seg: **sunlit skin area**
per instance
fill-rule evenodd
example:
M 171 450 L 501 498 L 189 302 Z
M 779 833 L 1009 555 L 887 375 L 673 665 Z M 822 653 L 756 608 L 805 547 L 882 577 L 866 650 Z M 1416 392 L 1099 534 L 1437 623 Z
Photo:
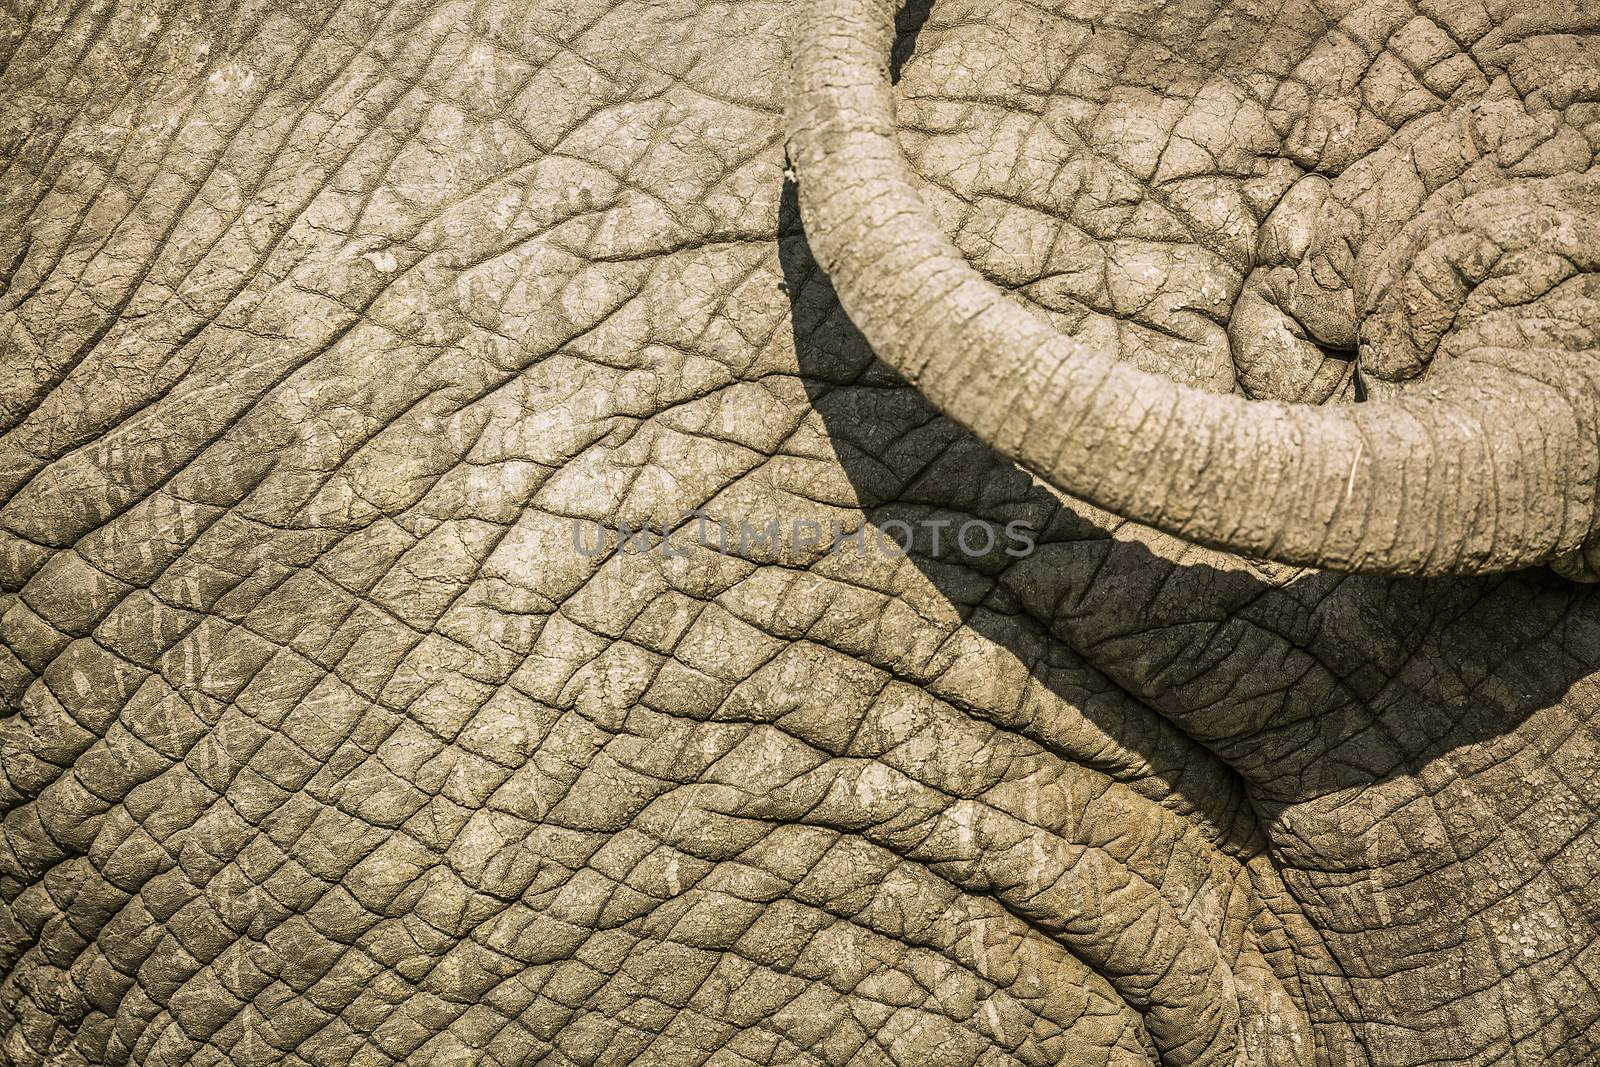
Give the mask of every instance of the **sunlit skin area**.
M 1600 1051 L 1600 12 L 1592 0 L 615 0 L 252 2 L 9 0 L 0 25 L 0 1067 L 631 1067 L 1591 1067 Z

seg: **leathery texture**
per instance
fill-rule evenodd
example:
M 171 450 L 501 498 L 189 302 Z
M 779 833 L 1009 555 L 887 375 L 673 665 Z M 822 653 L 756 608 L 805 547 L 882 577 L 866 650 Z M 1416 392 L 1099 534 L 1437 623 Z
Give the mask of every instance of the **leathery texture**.
M 811 257 L 782 154 L 788 5 L 754 2 L 217 4 L 88 0 L 0 9 L 0 431 L 0 1064 L 712 1065 L 1589 1064 L 1599 1052 L 1600 599 L 1545 568 L 1492 577 L 1401 579 L 1298 570 L 1201 549 L 1117 520 L 1032 480 L 875 360 Z M 903 144 L 931 205 L 969 260 L 1018 299 L 1141 367 L 1223 393 L 1334 403 L 1423 380 L 1429 364 L 1518 331 L 1574 345 L 1595 320 L 1582 261 L 1526 263 L 1507 281 L 1458 241 L 1441 260 L 1391 253 L 1426 204 L 1464 204 L 1490 175 L 1554 180 L 1590 171 L 1600 135 L 1591 12 L 1570 2 L 939 2 L 902 11 L 894 64 Z M 973 520 L 1036 531 L 1029 554 L 968 554 L 953 534 Z M 1409 331 L 1411 362 L 1362 364 L 1359 331 Z M 753 536 L 798 519 L 836 528 L 839 544 Z M 622 548 L 619 526 L 671 528 L 670 545 Z M 577 521 L 612 529 L 598 555 L 573 542 Z M 1265 360 L 1251 321 L 1294 338 Z M 895 522 L 914 532 L 909 555 L 884 550 Z

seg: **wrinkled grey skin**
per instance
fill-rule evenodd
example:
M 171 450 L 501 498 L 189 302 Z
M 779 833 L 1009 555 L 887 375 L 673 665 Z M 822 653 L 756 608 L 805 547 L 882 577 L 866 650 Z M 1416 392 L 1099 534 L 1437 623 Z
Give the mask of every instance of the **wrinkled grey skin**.
M 875 358 L 812 260 L 783 167 L 786 5 L 755 3 L 205 5 L 87 2 L 0 10 L 3 560 L 0 888 L 0 1063 L 127 1064 L 1588 1064 L 1599 1054 L 1600 598 L 1544 568 L 1491 577 L 1406 579 L 1297 570 L 1188 546 L 1060 496 L 945 417 Z M 1498 138 L 1454 141 L 1448 151 L 1542 174 L 1585 173 L 1600 142 L 1592 14 L 1520 1 L 941 3 L 905 12 L 897 53 L 903 144 L 939 217 L 986 276 L 1137 365 L 1219 392 L 1343 403 L 1354 393 L 1345 287 L 1284 289 L 1287 270 L 1326 281 L 1354 268 L 1315 240 L 1321 181 L 1348 185 L 1413 122 L 1474 107 Z M 924 537 L 909 557 L 749 545 L 723 556 L 679 528 L 676 553 L 576 552 L 571 519 L 670 524 L 695 507 L 735 524 L 806 518 L 875 533 L 894 519 L 1030 520 L 1041 533 L 1033 555 L 973 558 Z M 1262 365 L 1255 329 L 1300 332 L 1300 363 Z M 1420 173 L 1451 158 L 1439 144 L 1411 154 Z M 1407 381 L 1406 368 L 1362 367 L 1374 381 Z

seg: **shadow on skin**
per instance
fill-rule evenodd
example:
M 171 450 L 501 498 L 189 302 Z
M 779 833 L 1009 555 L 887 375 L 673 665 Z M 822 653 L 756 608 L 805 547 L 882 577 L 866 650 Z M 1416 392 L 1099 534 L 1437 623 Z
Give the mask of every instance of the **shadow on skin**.
M 889 71 L 891 84 L 898 84 L 904 66 L 914 54 L 918 37 L 932 10 L 933 0 L 907 0 L 898 9 L 896 19 L 896 41 L 891 53 Z
M 1543 569 L 1489 578 L 1402 579 L 1309 572 L 1272 577 L 1272 568 L 1227 567 L 1222 557 L 1165 541 L 1188 560 L 1168 560 L 1139 540 L 1113 536 L 969 434 L 924 407 L 918 418 L 885 401 L 909 386 L 870 353 L 811 257 L 790 183 L 780 201 L 780 250 L 800 374 L 870 525 L 936 513 L 1003 522 L 1028 517 L 1042 533 L 1032 558 L 989 565 L 990 595 L 973 604 L 971 561 L 914 547 L 911 557 L 930 583 L 966 615 L 968 626 L 1033 665 L 1045 643 L 1126 691 L 1127 702 L 1083 701 L 1083 691 L 1057 691 L 1127 750 L 1154 768 L 1167 784 L 1245 849 L 1254 834 L 1215 792 L 1229 785 L 1214 775 L 1193 775 L 1183 742 L 1214 753 L 1231 769 L 1255 813 L 1269 823 L 1287 806 L 1426 772 L 1431 763 L 1464 749 L 1527 732 L 1517 745 L 1559 742 L 1545 727 L 1525 728 L 1538 711 L 1554 708 L 1570 728 L 1591 717 L 1593 698 L 1579 684 L 1600 673 L 1600 587 L 1573 585 Z M 921 447 L 884 447 L 883 433 L 922 435 Z M 891 430 L 869 424 L 877 413 L 901 421 Z M 1057 672 L 1034 671 L 1043 683 Z M 1174 748 L 1172 727 L 1184 735 Z
M 914 543 L 909 559 L 980 640 L 1000 648 L 990 706 L 960 708 L 1018 731 L 1063 759 L 1096 769 L 1193 822 L 1247 867 L 1261 897 L 1289 929 L 1295 959 L 1279 978 L 1302 990 L 1321 1050 L 1347 1064 L 1455 1058 L 1487 1009 L 1481 997 L 1512 997 L 1519 1019 L 1484 1047 L 1515 1045 L 1536 1027 L 1544 1043 L 1578 1057 L 1599 1010 L 1559 991 L 1591 984 L 1580 955 L 1595 940 L 1595 881 L 1585 875 L 1600 797 L 1592 772 L 1600 697 L 1600 587 L 1568 583 L 1545 568 L 1494 577 L 1401 579 L 1260 567 L 1128 528 L 1113 534 L 930 407 L 870 352 L 811 256 L 790 185 L 781 197 L 779 249 L 800 376 L 874 537 L 886 522 L 929 516 L 1033 521 L 1039 548 L 1027 559 L 967 560 Z M 1066 745 L 1004 715 L 1017 702 L 1008 687 L 1042 686 L 1078 725 Z M 1545 976 L 1535 993 L 1485 946 L 1536 927 L 1540 935 L 1527 947 Z

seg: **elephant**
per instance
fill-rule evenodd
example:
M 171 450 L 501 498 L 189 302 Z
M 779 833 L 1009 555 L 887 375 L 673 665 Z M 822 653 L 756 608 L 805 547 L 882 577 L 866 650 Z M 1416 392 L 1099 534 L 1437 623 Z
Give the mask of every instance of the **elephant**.
M 0 1064 L 697 1066 L 1590 1065 L 1600 1056 L 1600 191 L 1600 14 L 1588 0 L 587 0 L 566 5 L 495 0 L 11 1 L 0 10 L 0 359 Z

